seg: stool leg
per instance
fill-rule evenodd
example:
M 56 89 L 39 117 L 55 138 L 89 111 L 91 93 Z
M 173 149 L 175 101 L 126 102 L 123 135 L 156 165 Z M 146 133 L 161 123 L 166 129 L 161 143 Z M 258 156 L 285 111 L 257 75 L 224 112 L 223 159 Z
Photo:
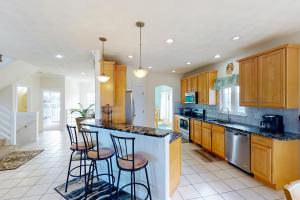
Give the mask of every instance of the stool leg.
M 91 161 L 93 162 L 92 166 L 93 165 L 92 175 L 91 184 L 91 190 L 93 187 L 94 173 L 96 166 L 96 161 Z
M 121 172 L 120 168 L 118 174 L 117 187 L 117 200 L 119 199 L 119 188 L 120 178 Z
M 112 177 L 111 177 L 113 185 L 114 185 L 114 183 L 113 176 L 114 178 L 113 174 L 112 161 L 111 156 L 110 159 L 110 163 L 111 173 Z
M 70 173 L 71 166 L 72 160 L 73 155 L 75 151 L 72 151 L 71 155 L 70 156 L 69 164 L 67 176 L 66 184 L 65 188 L 65 192 L 67 192 L 68 185 Z
M 131 171 L 131 200 L 133 200 L 133 171 Z
M 97 180 L 99 183 L 100 180 L 98 171 L 97 166 L 95 168 L 97 176 Z
M 91 171 L 92 169 L 91 170 L 92 166 L 92 160 L 89 167 L 88 177 L 86 182 L 85 191 L 85 197 L 87 197 L 88 190 L 90 178 Z
M 133 189 L 134 193 L 134 200 L 136 199 L 136 189 L 135 182 L 136 184 L 135 179 L 135 171 L 133 171 L 133 181 L 134 191 Z
M 152 200 L 151 191 L 149 181 L 147 169 L 147 167 L 145 167 L 145 170 L 147 182 L 148 189 L 150 200 Z
M 80 170 L 80 174 L 79 172 L 80 175 L 80 179 L 82 175 L 82 151 L 80 151 L 80 168 L 79 166 Z

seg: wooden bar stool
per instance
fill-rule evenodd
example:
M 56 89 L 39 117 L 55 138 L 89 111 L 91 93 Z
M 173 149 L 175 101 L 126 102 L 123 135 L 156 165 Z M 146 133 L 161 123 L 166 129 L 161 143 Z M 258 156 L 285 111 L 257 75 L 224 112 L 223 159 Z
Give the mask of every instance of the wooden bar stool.
M 70 140 L 71 144 L 70 149 L 72 152 L 70 156 L 68 171 L 65 189 L 65 192 L 67 192 L 69 181 L 70 176 L 73 177 L 80 177 L 86 176 L 86 158 L 85 158 L 87 150 L 91 148 L 93 148 L 93 143 L 90 143 L 87 147 L 83 141 L 80 142 L 78 136 L 75 126 L 69 126 L 68 124 L 66 125 Z M 76 166 L 71 169 L 72 163 L 74 161 L 73 159 L 74 153 L 77 153 L 77 151 L 80 155 L 80 160 L 79 166 Z M 71 172 L 79 168 L 79 175 L 74 174 Z M 84 168 L 84 173 L 82 173 L 82 168 Z
M 300 199 L 300 180 L 292 182 L 289 184 L 284 186 L 284 190 L 285 196 L 287 200 L 296 200 Z
M 145 200 L 149 197 L 152 200 L 148 175 L 147 169 L 148 161 L 143 154 L 139 153 L 135 153 L 135 138 L 131 137 L 123 137 L 115 136 L 111 134 L 111 138 L 115 149 L 116 155 L 116 161 L 119 169 L 117 185 L 117 196 L 119 199 L 119 192 L 123 189 L 128 186 L 131 186 L 131 200 L 136 199 L 136 185 L 139 185 L 143 187 L 147 190 L 147 195 L 145 198 Z M 119 189 L 119 187 L 121 171 L 131 172 L 131 182 L 123 186 Z M 135 179 L 135 172 L 141 170 L 145 168 L 145 172 L 147 183 L 147 187 L 146 185 L 141 183 L 137 183 Z
M 88 176 L 85 189 L 86 194 L 88 193 L 89 189 L 89 182 L 91 181 L 90 187 L 91 191 L 93 187 L 93 182 L 94 178 L 97 178 L 98 182 L 100 176 L 108 176 L 108 181 L 110 185 L 109 187 L 110 197 L 114 187 L 115 177 L 113 176 L 112 163 L 112 159 L 110 159 L 114 156 L 115 152 L 113 148 L 105 147 L 100 147 L 100 136 L 99 138 L 100 133 L 97 131 L 81 130 L 86 147 L 88 147 L 90 143 L 94 143 L 95 144 L 93 148 L 89 148 L 87 152 L 87 159 L 91 161 L 91 164 L 89 168 Z M 100 173 L 99 175 L 97 168 L 97 161 L 103 161 L 105 160 L 107 164 L 107 173 Z M 94 171 L 96 171 L 96 175 L 94 175 Z

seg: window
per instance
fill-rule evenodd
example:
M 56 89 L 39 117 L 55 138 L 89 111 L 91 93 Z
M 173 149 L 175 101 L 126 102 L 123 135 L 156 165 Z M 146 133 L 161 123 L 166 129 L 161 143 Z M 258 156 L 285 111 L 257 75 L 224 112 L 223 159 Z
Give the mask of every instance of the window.
M 240 115 L 246 115 L 245 107 L 240 106 L 239 104 L 240 90 L 239 86 L 235 86 L 233 87 L 220 89 L 220 111 L 223 112 L 225 108 L 228 108 L 231 114 Z

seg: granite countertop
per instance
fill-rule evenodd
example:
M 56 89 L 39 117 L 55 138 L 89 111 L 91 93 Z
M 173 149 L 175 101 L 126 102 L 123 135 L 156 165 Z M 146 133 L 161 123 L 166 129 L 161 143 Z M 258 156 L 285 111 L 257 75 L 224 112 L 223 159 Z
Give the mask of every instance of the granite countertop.
M 261 130 L 260 128 L 261 127 L 244 124 L 232 122 L 228 123 L 225 123 L 214 121 L 219 119 L 211 118 L 205 118 L 190 116 L 188 116 L 180 114 L 175 114 L 177 115 L 185 117 L 203 121 L 214 124 L 220 125 L 225 127 L 244 131 L 254 134 L 259 135 L 270 138 L 281 140 L 300 140 L 300 134 L 294 133 L 285 132 L 282 134 L 276 134 Z
M 89 119 L 81 122 L 81 124 L 86 126 L 95 127 L 113 130 L 121 131 L 136 134 L 149 136 L 156 137 L 164 137 L 170 135 L 170 142 L 174 141 L 175 140 L 179 137 L 181 137 L 181 134 L 174 132 L 171 130 L 167 130 L 155 128 L 139 126 L 130 125 L 121 123 L 103 123 L 101 120 L 97 119 Z

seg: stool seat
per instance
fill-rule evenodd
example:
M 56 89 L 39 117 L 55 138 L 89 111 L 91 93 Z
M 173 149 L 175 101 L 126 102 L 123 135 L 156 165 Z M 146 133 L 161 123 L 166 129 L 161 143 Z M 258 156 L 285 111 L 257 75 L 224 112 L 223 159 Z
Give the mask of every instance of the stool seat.
M 133 155 L 131 154 L 127 155 L 123 157 L 125 160 L 118 158 L 118 161 L 119 167 L 125 170 L 129 170 L 142 168 L 147 165 L 148 161 L 144 155 L 140 153 L 137 153 Z M 133 166 L 133 156 L 134 158 L 134 169 Z
M 70 147 L 71 150 L 75 150 L 76 152 L 76 150 L 81 151 L 90 149 L 94 147 L 95 146 L 91 143 L 88 144 L 88 146 L 87 148 L 84 142 L 78 142 L 80 143 L 75 144 L 77 143 L 73 143 Z
M 114 155 L 115 152 L 114 149 L 105 147 L 101 148 L 98 149 L 99 154 L 99 158 L 98 155 L 97 151 L 93 150 L 88 151 L 87 156 L 90 159 L 105 159 L 110 157 Z

